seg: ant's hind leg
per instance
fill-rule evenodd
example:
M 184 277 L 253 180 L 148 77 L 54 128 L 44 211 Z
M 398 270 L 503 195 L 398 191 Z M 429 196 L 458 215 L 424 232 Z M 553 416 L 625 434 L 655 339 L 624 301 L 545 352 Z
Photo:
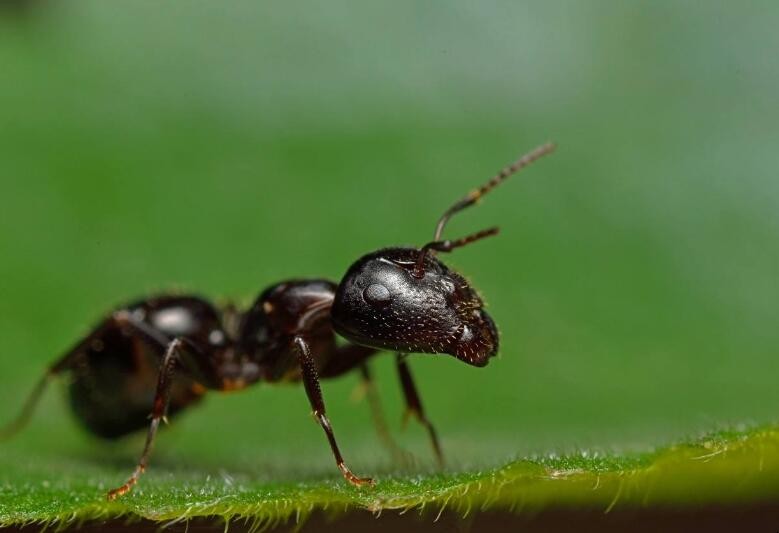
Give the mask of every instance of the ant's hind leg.
M 158 381 L 154 399 L 153 408 L 150 418 L 151 420 L 144 448 L 138 464 L 129 479 L 121 486 L 108 492 L 107 499 L 112 500 L 130 491 L 137 482 L 141 474 L 145 471 L 154 440 L 161 420 L 165 420 L 165 416 L 168 406 L 170 389 L 173 382 L 172 378 L 179 359 L 182 344 L 182 340 L 177 338 L 173 340 L 168 344 L 158 377 Z
M 29 421 L 42 395 L 50 381 L 54 375 L 49 369 L 38 382 L 27 398 L 21 410 L 13 420 L 5 426 L 0 428 L 0 441 L 6 440 L 17 434 L 20 430 L 24 428 Z
M 363 363 L 360 367 L 360 373 L 362 382 L 362 386 L 370 408 L 374 426 L 381 442 L 389 452 L 395 461 L 399 462 L 404 466 L 409 466 L 413 464 L 413 455 L 399 446 L 392 436 L 388 428 L 381 403 L 376 386 L 369 368 L 367 364 Z
M 332 427 L 327 416 L 316 367 L 307 342 L 301 336 L 294 336 L 293 344 L 298 354 L 298 359 L 302 374 L 305 389 L 315 416 L 319 424 L 325 432 L 338 467 L 346 480 L 355 486 L 368 485 L 373 485 L 373 480 L 369 478 L 361 478 L 352 473 L 350 469 L 345 464 L 335 439 Z
M 73 367 L 79 355 L 93 343 L 99 340 L 109 328 L 115 327 L 118 322 L 112 317 L 103 322 L 89 334 L 77 343 L 53 364 L 49 366 L 27 398 L 17 417 L 5 426 L 0 428 L 0 441 L 9 439 L 26 426 L 52 378 Z
M 398 353 L 396 357 L 397 369 L 406 403 L 406 411 L 404 417 L 404 425 L 411 414 L 427 429 L 438 464 L 442 467 L 444 464 L 444 460 L 442 451 L 435 428 L 426 416 L 422 405 L 421 400 L 415 385 L 408 365 L 405 359 L 406 354 Z

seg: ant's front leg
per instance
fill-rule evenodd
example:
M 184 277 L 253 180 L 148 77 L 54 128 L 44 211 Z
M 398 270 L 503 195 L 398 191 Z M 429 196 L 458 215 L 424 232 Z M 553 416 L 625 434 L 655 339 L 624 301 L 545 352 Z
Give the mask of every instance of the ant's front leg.
M 112 500 L 130 491 L 137 482 L 141 474 L 145 471 L 160 421 L 165 419 L 165 415 L 168 407 L 171 386 L 173 382 L 173 375 L 180 356 L 181 347 L 183 343 L 181 339 L 176 338 L 168 344 L 159 373 L 152 411 L 150 416 L 151 420 L 144 448 L 140 459 L 130 478 L 121 486 L 108 492 L 107 496 L 108 500 Z
M 426 416 L 422 405 L 421 400 L 415 385 L 408 365 L 405 359 L 407 354 L 398 353 L 396 356 L 396 361 L 398 373 L 406 403 L 406 410 L 404 416 L 404 425 L 411 414 L 427 429 L 439 467 L 444 467 L 444 460 L 442 451 L 435 428 Z
M 413 455 L 399 446 L 392 436 L 388 428 L 376 386 L 367 363 L 362 363 L 360 369 L 362 383 L 370 408 L 375 428 L 380 440 L 395 460 L 404 466 L 411 466 L 414 461 Z
M 318 376 L 314 360 L 307 342 L 300 336 L 294 336 L 293 344 L 298 354 L 298 359 L 302 374 L 305 389 L 315 416 L 327 437 L 338 467 L 347 481 L 356 486 L 373 485 L 373 480 L 369 478 L 361 478 L 352 473 L 344 462 L 336 441 L 331 424 L 327 416 Z

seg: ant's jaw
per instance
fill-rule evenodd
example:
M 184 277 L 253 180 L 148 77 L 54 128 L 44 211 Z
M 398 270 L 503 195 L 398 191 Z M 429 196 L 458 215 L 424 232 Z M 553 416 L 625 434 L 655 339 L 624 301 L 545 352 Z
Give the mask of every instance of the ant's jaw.
M 458 338 L 450 354 L 471 365 L 480 367 L 486 365 L 491 357 L 497 354 L 498 346 L 498 334 L 494 322 L 486 312 L 480 308 L 472 312 L 472 318 L 469 322 L 463 324 Z
M 494 323 L 484 310 L 482 301 L 464 278 L 448 268 L 433 255 L 426 258 L 423 277 L 414 277 L 414 266 L 420 250 L 412 248 L 393 248 L 381 250 L 365 256 L 354 263 L 338 286 L 331 311 L 331 318 L 334 329 L 351 342 L 379 349 L 408 353 L 447 353 L 473 366 L 484 366 L 497 351 L 498 337 Z

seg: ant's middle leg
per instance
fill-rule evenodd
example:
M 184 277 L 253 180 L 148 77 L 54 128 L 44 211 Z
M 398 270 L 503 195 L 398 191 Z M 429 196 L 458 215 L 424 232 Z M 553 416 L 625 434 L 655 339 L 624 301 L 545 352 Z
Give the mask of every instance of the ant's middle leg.
M 142 454 L 136 467 L 129 479 L 121 486 L 108 492 L 107 499 L 112 500 L 130 491 L 137 482 L 141 474 L 145 471 L 154 440 L 161 420 L 165 420 L 165 416 L 170 398 L 170 391 L 173 380 L 173 376 L 180 357 L 181 348 L 183 343 L 181 339 L 176 338 L 168 344 L 158 376 L 158 381 L 155 394 L 152 411 L 150 416 L 151 420 Z
M 325 432 L 338 467 L 346 480 L 356 486 L 373 485 L 373 480 L 369 478 L 361 478 L 352 473 L 345 463 L 338 447 L 331 424 L 327 416 L 318 376 L 317 369 L 308 344 L 300 335 L 294 337 L 292 342 L 297 352 L 305 389 L 315 416 L 319 424 Z

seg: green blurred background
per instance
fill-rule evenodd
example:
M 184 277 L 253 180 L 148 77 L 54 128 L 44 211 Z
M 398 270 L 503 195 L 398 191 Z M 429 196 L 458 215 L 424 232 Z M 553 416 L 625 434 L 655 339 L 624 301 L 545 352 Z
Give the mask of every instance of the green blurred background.
M 454 466 L 490 465 L 512 456 L 580 448 L 640 449 L 725 425 L 769 422 L 779 418 L 777 308 L 779 165 L 779 4 L 772 2 L 453 2 L 321 3 L 92 1 L 33 3 L 29 9 L 0 9 L 0 420 L 9 420 L 44 367 L 117 303 L 174 288 L 247 304 L 268 284 L 290 277 L 339 277 L 359 255 L 387 245 L 424 243 L 444 207 L 525 151 L 549 139 L 560 143 L 558 152 L 515 178 L 448 226 L 452 237 L 498 223 L 502 235 L 445 257 L 481 290 L 502 332 L 501 356 L 480 370 L 446 357 L 418 356 L 411 360 L 428 410 Z M 246 467 L 287 478 L 305 470 L 336 476 L 324 437 L 311 419 L 302 387 L 261 385 L 240 394 L 211 396 L 161 435 L 153 462 L 235 470 Z M 126 469 L 140 450 L 140 436 L 104 452 L 68 415 L 61 383 L 50 392 L 26 434 L 1 448 L 40 458 L 114 457 Z M 357 376 L 324 384 L 325 399 L 345 455 L 357 472 L 392 468 L 374 435 L 367 406 L 351 399 Z M 390 356 L 374 363 L 391 428 L 398 434 L 401 402 Z M 423 431 L 412 424 L 399 439 L 427 464 L 432 460 Z

